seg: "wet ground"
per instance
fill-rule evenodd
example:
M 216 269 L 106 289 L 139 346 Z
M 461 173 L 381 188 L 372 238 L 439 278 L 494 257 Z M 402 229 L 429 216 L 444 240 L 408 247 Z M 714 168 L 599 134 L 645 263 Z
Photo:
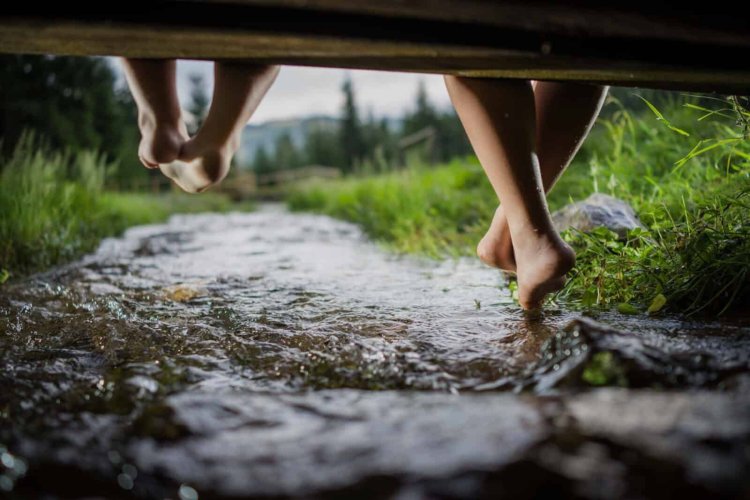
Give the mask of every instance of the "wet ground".
M 750 497 L 750 325 L 746 322 L 689 322 L 682 319 L 603 315 L 594 318 L 552 307 L 538 319 L 526 316 L 513 304 L 499 274 L 471 259 L 440 262 L 392 255 L 366 240 L 356 227 L 322 216 L 291 214 L 270 205 L 253 214 L 179 216 L 166 225 L 137 227 L 76 263 L 0 289 L 0 496 L 23 498 L 38 496 L 182 498 L 247 497 L 492 498 L 581 497 L 585 498 Z

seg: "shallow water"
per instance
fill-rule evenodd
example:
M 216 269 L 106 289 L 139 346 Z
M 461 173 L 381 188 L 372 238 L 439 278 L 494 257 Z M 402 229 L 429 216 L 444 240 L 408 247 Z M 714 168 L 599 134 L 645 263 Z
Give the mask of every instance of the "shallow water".
M 533 319 L 514 306 L 499 274 L 470 258 L 440 262 L 390 254 L 367 241 L 355 226 L 321 216 L 288 213 L 271 204 L 252 214 L 178 216 L 167 224 L 130 229 L 123 238 L 106 240 L 96 253 L 70 265 L 0 289 L 0 388 L 0 491 L 22 498 L 31 495 L 180 497 L 357 496 L 411 498 L 531 497 L 553 491 L 564 496 L 613 497 L 713 494 L 741 497 L 750 494 L 750 331 L 747 322 L 689 322 L 676 318 L 647 318 L 609 314 L 591 318 L 555 307 Z M 591 380 L 611 387 L 591 388 Z

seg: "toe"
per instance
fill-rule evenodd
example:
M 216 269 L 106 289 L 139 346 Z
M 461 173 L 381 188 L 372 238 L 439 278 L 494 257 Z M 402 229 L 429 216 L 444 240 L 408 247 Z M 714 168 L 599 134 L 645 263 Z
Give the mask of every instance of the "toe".
M 176 160 L 171 163 L 160 165 L 160 169 L 165 176 L 173 180 L 177 186 L 187 193 L 195 194 L 202 192 L 215 185 L 206 175 L 200 161 L 196 160 L 192 162 L 185 162 Z
M 141 155 L 139 155 L 139 159 L 142 164 L 147 168 L 152 169 L 158 168 L 159 164 L 147 160 Z

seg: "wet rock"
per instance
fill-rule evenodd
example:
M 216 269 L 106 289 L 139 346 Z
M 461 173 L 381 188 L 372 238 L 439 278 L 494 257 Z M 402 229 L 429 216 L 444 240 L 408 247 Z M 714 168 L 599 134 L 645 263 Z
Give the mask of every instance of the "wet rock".
M 624 238 L 630 229 L 639 228 L 645 228 L 638 218 L 630 205 L 621 200 L 602 193 L 595 193 L 582 201 L 570 204 L 552 214 L 552 219 L 556 229 L 560 231 L 572 228 L 585 232 L 589 232 L 599 227 L 604 227 L 618 234 L 619 238 Z
M 140 241 L 138 246 L 135 251 L 135 255 L 142 256 L 154 256 L 162 254 L 168 254 L 175 253 L 176 245 L 190 241 L 186 233 L 175 231 L 171 232 L 165 232 L 144 238 Z
M 424 479 L 450 476 L 466 470 L 482 470 L 507 463 L 546 435 L 546 429 L 540 414 L 533 405 L 508 395 L 489 398 L 460 398 L 443 394 L 407 394 L 342 390 L 283 397 L 247 394 L 225 394 L 219 399 L 208 393 L 183 394 L 168 401 L 177 422 L 191 431 L 191 437 L 179 443 L 160 443 L 148 440 L 133 443 L 126 453 L 144 474 L 163 472 L 180 482 L 188 482 L 199 491 L 206 490 L 228 496 L 301 495 L 350 487 L 378 477 L 391 477 L 397 484 L 409 479 Z
M 35 492 L 34 488 L 57 490 L 55 483 L 37 474 L 47 473 L 51 464 L 78 464 L 77 474 L 99 480 L 110 475 L 112 485 L 127 466 L 135 493 L 140 496 L 175 497 L 180 486 L 187 484 L 203 498 L 332 497 L 351 496 L 415 498 L 441 497 L 462 498 L 539 498 L 551 493 L 568 498 L 663 498 L 670 495 L 740 497 L 750 492 L 750 481 L 745 473 L 750 465 L 750 397 L 743 395 L 702 391 L 687 393 L 601 389 L 562 398 L 491 393 L 459 395 L 419 392 L 336 390 L 284 395 L 244 393 L 226 389 L 192 391 L 168 397 L 155 413 L 162 424 L 179 429 L 179 433 L 149 436 L 131 432 L 128 427 L 116 432 L 113 420 L 92 415 L 56 434 L 55 439 L 22 449 L 31 454 L 29 473 L 19 484 L 19 492 Z
M 694 348 L 689 350 L 676 344 L 671 347 L 663 345 L 664 339 L 657 337 L 650 339 L 634 333 L 615 329 L 587 318 L 576 318 L 549 339 L 542 348 L 543 355 L 537 364 L 530 366 L 526 376 L 503 377 L 493 382 L 484 383 L 474 387 L 475 390 L 513 389 L 517 390 L 532 389 L 536 392 L 543 393 L 562 388 L 597 386 L 658 387 L 715 387 L 725 384 L 736 384 L 735 378 L 750 373 L 750 353 L 746 346 L 733 352 L 731 357 L 718 355 L 709 349 Z
M 750 481 L 738 478 L 747 474 L 750 464 L 749 448 L 750 444 L 750 399 L 736 395 L 704 392 L 697 392 L 692 394 L 649 391 L 634 392 L 621 389 L 591 392 L 571 399 L 566 406 L 580 431 L 593 438 L 602 437 L 611 443 L 609 448 L 636 451 L 642 463 L 652 462 L 655 473 L 660 469 L 664 480 L 671 475 L 686 486 L 677 486 L 690 496 L 697 495 L 700 489 L 745 497 L 750 491 Z M 637 455 L 627 461 L 620 461 L 627 466 L 632 464 Z M 693 484 L 698 489 L 691 493 L 688 484 Z M 649 497 L 656 497 L 656 492 L 649 492 Z
M 198 297 L 206 295 L 207 292 L 203 283 L 182 283 L 163 288 L 163 292 L 166 299 L 178 302 L 186 302 Z

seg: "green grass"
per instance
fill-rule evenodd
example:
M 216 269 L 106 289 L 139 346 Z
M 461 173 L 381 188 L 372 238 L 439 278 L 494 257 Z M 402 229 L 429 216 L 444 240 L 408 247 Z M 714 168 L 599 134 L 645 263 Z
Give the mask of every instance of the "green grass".
M 740 115 L 709 98 L 707 103 L 720 105 L 708 110 L 700 99 L 685 97 L 656 112 L 648 102 L 643 114 L 635 115 L 621 108 L 599 124 L 596 132 L 586 144 L 588 159 L 575 163 L 550 195 L 551 204 L 559 205 L 567 198 L 579 199 L 594 191 L 600 191 L 624 199 L 633 206 L 650 231 L 632 231 L 627 241 L 618 241 L 613 234 L 603 230 L 588 235 L 569 232 L 564 236 L 577 249 L 578 263 L 567 285 L 558 298 L 583 307 L 617 307 L 622 311 L 658 311 L 661 307 L 690 314 L 705 313 L 716 315 L 734 310 L 738 311 L 748 304 L 750 269 L 750 144 L 744 128 L 736 126 L 750 115 L 745 111 Z
M 252 208 L 252 204 L 245 204 L 241 206 L 234 204 L 224 195 L 213 193 L 203 193 L 198 196 L 177 192 L 164 193 L 156 195 L 143 193 L 121 192 L 105 192 L 100 201 L 101 209 L 105 217 L 109 218 L 115 226 L 115 232 L 119 233 L 127 227 L 142 224 L 158 223 L 167 220 L 169 216 L 179 213 L 225 212 L 231 209 L 241 209 L 248 210 Z
M 630 202 L 649 230 L 631 232 L 627 241 L 619 241 L 613 233 L 601 229 L 589 235 L 568 231 L 563 235 L 576 248 L 578 260 L 567 286 L 555 299 L 575 308 L 618 308 L 625 313 L 675 309 L 690 314 L 703 312 L 717 314 L 742 308 L 750 294 L 750 141 L 746 140 L 747 128 L 738 127 L 750 114 L 732 109 L 723 101 L 687 96 L 662 103 L 660 110 L 646 101 L 638 109 L 625 109 L 616 98 L 609 98 L 606 119 L 600 119 L 573 163 L 547 198 L 552 210 L 596 192 L 607 193 Z M 400 251 L 421 253 L 433 256 L 471 254 L 489 224 L 497 201 L 476 159 L 469 158 L 433 168 L 423 167 L 367 177 L 358 177 L 303 186 L 287 199 L 291 209 L 316 211 L 359 223 L 368 234 Z
M 497 203 L 480 165 L 473 157 L 434 168 L 419 167 L 368 177 L 352 177 L 337 181 L 325 181 L 308 184 L 290 194 L 287 200 L 292 210 L 313 210 L 359 223 L 374 239 L 389 242 L 397 251 L 423 253 L 433 256 L 465 253 L 489 222 Z
M 19 276 L 73 259 L 85 252 L 93 250 L 103 237 L 117 235 L 129 226 L 164 221 L 174 212 L 224 211 L 232 207 L 231 202 L 224 196 L 208 193 L 197 196 L 174 193 L 155 195 L 106 192 L 103 184 L 111 166 L 96 152 L 53 152 L 40 145 L 32 132 L 21 139 L 10 157 L 2 161 L 0 173 L 0 283 L 10 277 Z

